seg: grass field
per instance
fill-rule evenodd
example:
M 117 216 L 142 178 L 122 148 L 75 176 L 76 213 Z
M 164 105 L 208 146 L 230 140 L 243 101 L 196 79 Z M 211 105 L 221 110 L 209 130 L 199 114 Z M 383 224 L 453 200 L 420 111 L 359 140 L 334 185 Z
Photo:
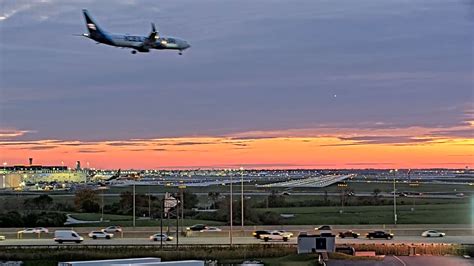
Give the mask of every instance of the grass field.
M 122 215 L 116 215 L 104 214 L 104 220 L 108 220 L 111 222 L 106 222 L 94 224 L 88 224 L 76 225 L 79 226 L 84 226 L 86 227 L 96 225 L 112 225 L 128 226 L 132 226 L 133 222 L 132 220 L 132 216 Z M 196 224 L 218 225 L 222 225 L 223 223 L 217 221 L 213 221 L 192 219 L 184 219 L 181 225 L 188 226 Z M 100 220 L 101 214 L 91 213 L 71 213 L 72 217 L 82 220 L 89 220 L 93 221 L 96 220 Z M 136 222 L 136 226 L 160 226 L 160 220 L 142 220 L 137 218 Z M 175 224 L 175 219 L 170 219 L 170 224 L 173 225 Z M 164 219 L 164 223 L 166 226 L 166 222 Z
M 342 208 L 343 212 L 340 214 L 341 207 L 309 207 L 256 209 L 261 212 L 272 211 L 281 214 L 295 214 L 294 218 L 285 219 L 283 223 L 290 225 L 347 224 L 389 224 L 393 223 L 393 206 L 352 206 Z M 398 223 L 403 224 L 471 224 L 471 204 L 433 204 L 431 205 L 422 205 L 416 206 L 414 211 L 410 211 L 412 206 L 397 206 Z

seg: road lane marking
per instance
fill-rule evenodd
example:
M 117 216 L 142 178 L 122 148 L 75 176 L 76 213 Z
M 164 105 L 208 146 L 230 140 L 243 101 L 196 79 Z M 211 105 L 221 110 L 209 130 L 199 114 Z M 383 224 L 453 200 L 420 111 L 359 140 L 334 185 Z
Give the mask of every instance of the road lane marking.
M 402 266 L 406 266 L 406 263 L 402 260 L 396 256 L 394 255 L 392 256 L 404 265 Z

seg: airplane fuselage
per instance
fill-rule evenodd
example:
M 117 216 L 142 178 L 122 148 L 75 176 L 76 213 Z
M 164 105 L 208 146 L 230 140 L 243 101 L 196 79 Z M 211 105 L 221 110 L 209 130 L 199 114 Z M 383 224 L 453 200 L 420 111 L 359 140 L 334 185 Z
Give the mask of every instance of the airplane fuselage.
M 91 39 L 99 43 L 124 48 L 129 48 L 133 49 L 132 53 L 136 53 L 136 51 L 143 52 L 148 52 L 152 49 L 163 50 L 179 50 L 180 53 L 191 46 L 184 40 L 177 38 L 159 36 L 155 28 L 154 24 L 152 24 L 152 31 L 149 36 L 144 36 L 124 34 L 117 34 L 109 33 L 101 29 L 92 19 L 86 10 L 83 10 L 86 22 L 86 25 L 89 33 L 83 34 L 83 36 Z

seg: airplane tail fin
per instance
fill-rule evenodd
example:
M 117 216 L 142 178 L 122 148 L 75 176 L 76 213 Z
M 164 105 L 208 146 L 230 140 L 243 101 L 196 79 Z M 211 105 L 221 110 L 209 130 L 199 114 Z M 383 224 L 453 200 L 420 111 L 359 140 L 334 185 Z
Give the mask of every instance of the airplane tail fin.
M 86 24 L 88 30 L 90 35 L 99 34 L 103 34 L 102 30 L 100 29 L 98 25 L 94 22 L 86 9 L 83 9 L 83 13 L 85 18 Z

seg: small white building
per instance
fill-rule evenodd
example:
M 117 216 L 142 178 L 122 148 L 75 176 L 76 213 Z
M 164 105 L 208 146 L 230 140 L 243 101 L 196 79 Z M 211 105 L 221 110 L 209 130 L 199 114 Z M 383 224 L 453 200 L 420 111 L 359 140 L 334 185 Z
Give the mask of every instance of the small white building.
M 315 235 L 299 234 L 297 241 L 298 246 L 297 251 L 298 254 L 313 253 L 331 252 L 335 252 L 335 235 L 327 236 Z

